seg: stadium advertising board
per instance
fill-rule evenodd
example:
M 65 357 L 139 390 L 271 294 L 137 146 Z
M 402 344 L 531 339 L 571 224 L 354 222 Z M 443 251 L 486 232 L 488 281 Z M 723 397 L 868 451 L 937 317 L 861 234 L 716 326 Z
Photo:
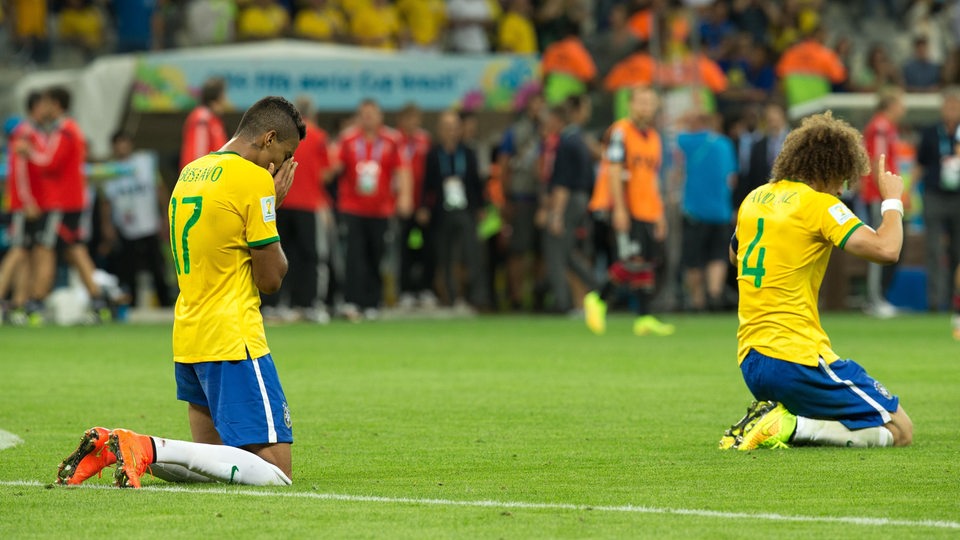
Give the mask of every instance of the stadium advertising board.
M 141 112 L 171 112 L 187 110 L 194 106 L 200 85 L 209 77 L 223 77 L 227 83 L 229 100 L 236 109 L 244 109 L 265 95 L 278 94 L 291 99 L 301 95 L 311 96 L 324 110 L 353 110 L 363 98 L 375 98 L 388 110 L 412 102 L 427 110 L 438 110 L 457 105 L 472 109 L 509 110 L 517 89 L 539 77 L 539 62 L 537 57 L 506 55 L 459 56 L 380 52 L 337 46 L 305 44 L 296 42 L 278 42 L 252 48 L 248 46 L 144 55 L 138 59 L 133 92 L 133 107 Z

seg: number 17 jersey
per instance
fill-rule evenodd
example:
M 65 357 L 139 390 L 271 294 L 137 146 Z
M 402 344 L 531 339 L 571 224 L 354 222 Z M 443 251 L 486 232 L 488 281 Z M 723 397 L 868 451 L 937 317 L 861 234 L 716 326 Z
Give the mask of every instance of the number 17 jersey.
M 817 301 L 820 288 L 833 246 L 843 248 L 852 233 L 863 224 L 841 201 L 832 195 L 816 191 L 804 183 L 782 180 L 759 187 L 750 193 L 739 208 L 736 236 L 739 298 L 738 361 L 742 362 L 751 349 L 770 357 L 814 367 L 821 356 L 828 364 L 838 359 L 820 322 Z
M 275 184 L 266 170 L 232 152 L 215 152 L 189 163 L 180 174 L 168 207 L 171 249 L 180 291 L 176 304 L 173 337 L 174 361 L 181 363 L 242 360 L 261 357 L 269 353 L 259 307 L 260 297 L 252 275 L 251 249 L 279 241 L 276 223 Z

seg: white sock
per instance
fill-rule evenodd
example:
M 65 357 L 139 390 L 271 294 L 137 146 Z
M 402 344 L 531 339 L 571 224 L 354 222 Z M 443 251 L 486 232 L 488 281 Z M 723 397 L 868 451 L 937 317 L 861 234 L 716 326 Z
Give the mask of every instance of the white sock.
M 216 481 L 214 479 L 191 471 L 184 466 L 171 463 L 153 463 L 147 471 L 153 476 L 168 482 L 181 483 L 203 483 Z
M 888 429 L 882 426 L 852 430 L 848 429 L 840 421 L 826 420 L 819 420 L 798 416 L 796 429 L 793 439 L 795 443 L 825 446 L 856 447 L 886 447 L 893 446 L 893 435 Z
M 163 464 L 170 463 L 183 466 L 193 472 L 214 480 L 226 483 L 261 486 L 276 485 L 289 485 L 293 482 L 277 467 L 254 454 L 243 449 L 221 445 L 213 445 L 153 437 L 156 449 L 156 462 Z

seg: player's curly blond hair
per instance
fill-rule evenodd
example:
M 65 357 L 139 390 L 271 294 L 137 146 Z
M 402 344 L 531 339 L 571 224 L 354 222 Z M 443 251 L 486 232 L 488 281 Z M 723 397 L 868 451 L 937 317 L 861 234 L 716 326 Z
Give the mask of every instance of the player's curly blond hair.
M 861 133 L 844 120 L 833 117 L 832 112 L 828 111 L 824 113 L 810 116 L 803 120 L 800 127 L 790 132 L 784 142 L 781 152 L 773 164 L 771 183 L 786 179 L 806 183 L 818 191 L 839 192 L 846 180 L 852 186 L 864 175 L 870 172 L 869 160 L 864 147 Z

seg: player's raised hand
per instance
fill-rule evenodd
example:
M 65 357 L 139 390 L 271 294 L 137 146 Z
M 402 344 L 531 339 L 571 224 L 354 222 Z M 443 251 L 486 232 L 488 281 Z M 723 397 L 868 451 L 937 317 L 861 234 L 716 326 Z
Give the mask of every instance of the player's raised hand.
M 879 158 L 879 168 L 877 176 L 878 180 L 878 186 L 881 196 L 884 200 L 889 199 L 901 199 L 903 192 L 903 179 L 898 175 L 886 170 L 886 158 L 885 154 L 881 154 Z
M 288 159 L 281 165 L 279 170 L 274 173 L 274 163 L 270 164 L 268 171 L 273 175 L 274 179 L 276 194 L 276 206 L 280 206 L 288 193 L 294 178 L 294 173 L 299 163 L 292 159 Z

